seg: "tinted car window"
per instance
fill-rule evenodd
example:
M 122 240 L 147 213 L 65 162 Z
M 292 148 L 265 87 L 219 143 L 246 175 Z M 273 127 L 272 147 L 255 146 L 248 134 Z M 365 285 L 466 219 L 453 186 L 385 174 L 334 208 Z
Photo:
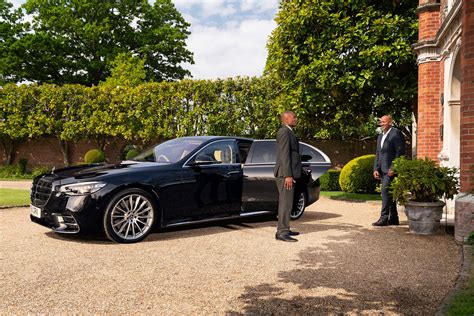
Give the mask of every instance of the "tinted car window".
M 307 162 L 325 162 L 325 160 L 323 156 L 317 151 L 310 147 L 305 144 L 300 144 L 300 153 L 302 157 L 302 161 Z M 308 159 L 303 159 L 306 158 Z
M 238 163 L 239 161 L 238 156 L 238 152 L 235 150 L 234 141 L 219 141 L 212 143 L 204 148 L 196 154 L 194 160 L 201 160 L 218 163 L 226 163 L 224 164 L 233 163 Z
M 252 144 L 252 141 L 243 140 L 239 140 L 237 141 L 240 155 L 240 161 L 241 163 L 245 163 Z
M 257 142 L 254 142 L 254 147 L 251 163 L 275 163 L 276 161 L 276 143 L 273 141 L 261 141 Z
M 169 163 L 173 163 L 178 161 L 186 157 L 189 153 L 202 144 L 204 140 L 192 138 L 180 138 L 176 139 L 170 140 L 160 144 L 147 150 L 133 158 L 132 160 L 137 161 L 144 161 Z

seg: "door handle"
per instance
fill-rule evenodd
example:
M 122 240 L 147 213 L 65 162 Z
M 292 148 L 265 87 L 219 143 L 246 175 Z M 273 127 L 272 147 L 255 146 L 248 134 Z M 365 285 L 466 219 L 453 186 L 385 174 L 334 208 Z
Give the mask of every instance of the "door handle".
M 237 174 L 238 174 L 242 171 L 229 171 L 231 172 L 227 172 L 224 176 L 224 178 L 230 178 L 232 175 Z
M 226 174 L 228 175 L 237 174 L 241 172 L 242 171 L 231 171 Z

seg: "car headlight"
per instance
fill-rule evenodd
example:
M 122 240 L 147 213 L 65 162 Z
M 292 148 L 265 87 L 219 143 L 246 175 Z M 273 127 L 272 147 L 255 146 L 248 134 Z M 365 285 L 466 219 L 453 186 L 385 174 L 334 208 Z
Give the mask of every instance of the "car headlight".
M 83 195 L 95 193 L 106 185 L 106 183 L 98 182 L 82 182 L 84 183 L 79 183 L 63 185 L 64 186 L 59 187 L 59 191 L 68 195 Z

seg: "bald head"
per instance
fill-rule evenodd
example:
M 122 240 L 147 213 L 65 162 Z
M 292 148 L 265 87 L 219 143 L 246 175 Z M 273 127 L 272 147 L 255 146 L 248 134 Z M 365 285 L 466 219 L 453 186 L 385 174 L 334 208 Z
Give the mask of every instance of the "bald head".
M 296 126 L 296 123 L 297 121 L 295 113 L 291 111 L 284 111 L 280 116 L 281 123 L 288 126 L 292 127 Z
M 392 119 L 390 115 L 385 115 L 381 117 L 379 121 L 379 124 L 385 134 L 392 126 Z

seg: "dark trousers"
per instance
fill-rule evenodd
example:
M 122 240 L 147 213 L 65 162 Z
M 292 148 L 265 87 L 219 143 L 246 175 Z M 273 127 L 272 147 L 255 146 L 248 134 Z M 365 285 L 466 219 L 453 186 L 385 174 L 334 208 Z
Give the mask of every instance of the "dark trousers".
M 380 219 L 384 221 L 398 221 L 398 215 L 396 201 L 393 201 L 392 195 L 389 190 L 389 187 L 394 177 L 389 177 L 387 173 L 382 172 L 381 175 L 382 186 L 381 187 L 382 203 L 382 207 Z
M 278 213 L 278 218 L 277 235 L 288 235 L 290 228 L 290 217 L 291 211 L 293 207 L 294 191 L 295 186 L 293 185 L 292 189 L 290 190 L 285 189 L 284 184 L 284 177 L 277 177 L 276 182 L 278 189 L 279 194 Z

